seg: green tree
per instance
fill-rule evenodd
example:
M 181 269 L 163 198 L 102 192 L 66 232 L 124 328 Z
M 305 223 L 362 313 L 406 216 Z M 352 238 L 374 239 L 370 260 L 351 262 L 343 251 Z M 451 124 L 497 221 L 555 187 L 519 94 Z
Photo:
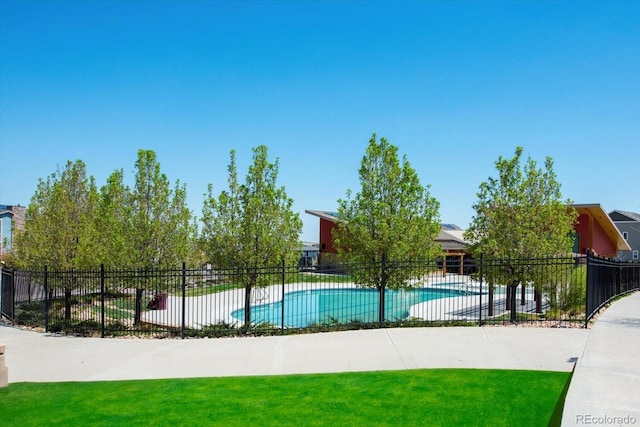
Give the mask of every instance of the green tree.
M 24 230 L 16 230 L 15 243 L 17 258 L 17 263 L 19 267 L 32 270 L 39 270 L 45 265 L 52 265 L 56 256 L 52 252 L 58 248 L 51 245 L 50 236 L 51 238 L 54 226 L 51 219 L 53 208 L 52 203 L 53 185 L 54 179 L 57 179 L 57 173 L 50 176 L 45 180 L 40 178 L 37 185 L 36 190 L 31 199 L 26 211 L 25 223 Z
M 124 171 L 120 169 L 115 171 L 108 177 L 107 182 L 100 190 L 98 213 L 95 224 L 95 238 L 96 246 L 95 251 L 99 254 L 100 262 L 110 268 L 121 268 L 125 266 L 130 266 L 130 252 L 129 245 L 131 237 L 134 233 L 132 225 L 132 196 L 130 188 L 124 184 Z
M 53 270 L 72 270 L 90 267 L 95 261 L 95 255 L 90 249 L 93 245 L 93 224 L 95 219 L 97 206 L 97 191 L 93 177 L 87 176 L 85 164 L 79 159 L 74 162 L 68 161 L 64 169 L 59 169 L 45 180 L 40 179 L 36 190 L 27 209 L 25 228 L 17 237 L 18 257 L 23 267 L 35 270 L 47 266 Z M 52 281 L 52 287 L 58 287 L 65 292 L 65 318 L 69 319 L 71 314 L 71 293 L 78 286 L 77 277 L 72 273 L 63 279 Z
M 409 286 L 409 279 L 425 273 L 424 266 L 417 263 L 397 263 L 413 259 L 429 260 L 442 253 L 440 247 L 435 241 L 441 226 L 439 220 L 439 202 L 429 194 L 429 186 L 422 186 L 417 174 L 405 156 L 400 163 L 398 156 L 398 148 L 382 137 L 379 142 L 374 134 L 370 140 L 359 171 L 361 190 L 353 197 L 349 189 L 346 198 L 338 201 L 338 223 L 333 232 L 333 238 L 341 260 L 350 263 L 371 263 L 370 268 L 357 268 L 352 273 L 357 283 L 376 288 L 380 291 L 380 322 L 384 321 L 384 291 L 386 287 L 399 288 Z
M 148 271 L 156 268 L 176 266 L 181 262 L 187 261 L 191 254 L 194 231 L 190 212 L 186 205 L 186 187 L 178 181 L 172 190 L 167 176 L 163 173 L 154 151 L 150 150 L 139 150 L 136 166 L 135 186 L 130 195 L 130 225 L 133 232 L 128 234 L 126 246 L 130 266 L 144 269 Z M 138 324 L 140 320 L 143 294 L 146 286 L 138 282 L 136 289 L 135 312 L 134 324 Z M 129 227 L 125 225 L 122 231 L 127 232 Z M 122 215 L 129 215 L 129 211 L 125 211 Z
M 229 168 L 228 190 L 221 192 L 217 198 L 213 194 L 213 186 L 209 185 L 203 208 L 201 240 L 205 256 L 219 268 L 234 268 L 245 289 L 245 327 L 251 325 L 251 294 L 253 288 L 271 285 L 269 275 L 259 274 L 260 269 L 277 266 L 283 260 L 288 264 L 297 262 L 300 255 L 300 243 L 299 238 L 302 228 L 302 223 L 298 214 L 292 211 L 293 200 L 286 196 L 285 188 L 277 186 L 279 161 L 269 162 L 266 146 L 261 145 L 253 149 L 253 163 L 249 168 L 244 185 L 239 183 L 237 173 L 235 151 L 231 151 Z
M 497 178 L 491 177 L 480 185 L 477 195 L 478 199 L 473 206 L 475 214 L 469 227 L 465 233 L 465 238 L 471 242 L 470 249 L 477 258 L 482 254 L 486 257 L 500 259 L 499 267 L 486 268 L 484 272 L 490 284 L 505 284 L 508 288 L 508 305 L 512 322 L 516 320 L 516 288 L 520 285 L 525 287 L 532 282 L 539 291 L 548 279 L 550 271 L 532 267 L 531 262 L 521 262 L 526 259 L 565 256 L 571 253 L 573 243 L 571 234 L 577 215 L 575 211 L 569 208 L 571 201 L 562 199 L 561 187 L 553 170 L 553 160 L 547 156 L 543 169 L 537 167 L 537 163 L 529 156 L 524 167 L 521 163 L 523 148 L 517 147 L 513 159 L 506 159 L 501 156 L 495 163 L 498 174 Z M 491 293 L 489 307 L 492 308 Z

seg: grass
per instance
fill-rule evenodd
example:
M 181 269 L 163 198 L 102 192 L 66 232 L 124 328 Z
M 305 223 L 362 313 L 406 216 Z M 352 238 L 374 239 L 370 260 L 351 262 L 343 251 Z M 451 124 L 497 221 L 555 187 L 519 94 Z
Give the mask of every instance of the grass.
M 234 289 L 244 289 L 243 285 L 239 284 L 208 284 L 185 290 L 185 296 L 190 297 L 200 296 L 218 293 Z
M 331 284 L 338 283 L 352 283 L 353 277 L 346 275 L 330 275 L 318 273 L 305 273 L 299 272 L 294 274 L 288 273 L 285 276 L 285 283 L 306 283 L 304 284 L 317 283 Z M 244 289 L 244 285 L 240 283 L 211 283 L 207 280 L 205 284 L 201 284 L 186 290 L 186 296 L 200 296 L 218 293 L 235 289 Z M 274 274 L 273 285 L 281 284 L 281 276 Z M 181 292 L 177 291 L 178 295 Z
M 145 425 L 210 425 L 233 426 L 259 425 L 298 426 L 338 425 L 342 426 L 431 425 L 541 426 L 559 425 L 566 390 L 571 374 L 567 372 L 492 370 L 438 369 L 428 370 L 277 376 L 64 383 L 16 383 L 0 390 L 0 411 L 3 426 L 72 425 Z

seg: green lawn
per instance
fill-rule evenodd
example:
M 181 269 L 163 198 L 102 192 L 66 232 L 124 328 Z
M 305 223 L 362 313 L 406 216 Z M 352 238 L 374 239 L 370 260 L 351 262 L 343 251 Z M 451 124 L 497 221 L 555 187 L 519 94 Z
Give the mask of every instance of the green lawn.
M 433 426 L 437 425 L 536 426 L 558 425 L 570 373 L 535 371 L 435 369 L 425 370 L 279 376 L 156 380 L 78 383 L 17 383 L 0 390 L 0 424 L 4 426 L 79 425 L 136 425 L 305 426 L 323 425 L 336 426 Z
M 343 275 L 304 273 L 299 272 L 294 274 L 288 273 L 285 276 L 285 283 L 316 284 L 314 283 L 327 284 L 350 283 L 354 280 L 351 276 Z M 186 296 L 199 296 L 217 293 L 235 289 L 244 289 L 244 285 L 240 283 L 210 283 L 205 281 L 205 283 L 186 290 Z M 273 275 L 272 285 L 281 285 L 281 276 L 275 272 Z M 179 290 L 175 294 L 181 294 Z

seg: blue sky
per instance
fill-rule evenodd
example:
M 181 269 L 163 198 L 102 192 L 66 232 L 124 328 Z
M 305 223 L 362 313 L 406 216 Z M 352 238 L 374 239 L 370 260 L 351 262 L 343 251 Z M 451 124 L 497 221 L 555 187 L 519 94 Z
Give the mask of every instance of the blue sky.
M 123 168 L 131 182 L 138 148 L 154 149 L 169 180 L 186 182 L 190 208 L 199 216 L 207 184 L 212 183 L 216 193 L 225 188 L 230 149 L 236 149 L 240 174 L 244 175 L 251 158 L 251 146 L 268 145 L 270 157 L 280 159 L 279 183 L 285 186 L 305 224 L 302 239 L 317 241 L 318 219 L 304 213 L 305 209 L 333 210 L 349 188 L 359 190 L 358 168 L 369 138 L 374 132 L 398 146 L 441 204 L 441 221 L 467 227 L 479 184 L 494 174 L 497 156 L 511 157 L 518 144 L 541 165 L 551 155 L 565 196 L 577 203 L 601 203 L 607 211 L 618 209 L 640 212 L 640 1 L 498 2 L 446 1 L 394 2 L 342 1 L 68 1 L 0 1 L 0 204 L 28 204 L 39 178 L 48 176 L 68 160 L 82 159 L 100 186 L 114 169 Z

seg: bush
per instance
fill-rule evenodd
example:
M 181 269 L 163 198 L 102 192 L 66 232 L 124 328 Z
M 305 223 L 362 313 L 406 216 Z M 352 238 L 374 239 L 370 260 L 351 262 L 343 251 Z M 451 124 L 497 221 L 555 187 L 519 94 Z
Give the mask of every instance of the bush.
M 112 336 L 127 335 L 129 332 L 129 328 L 123 323 L 119 321 L 111 321 L 107 323 L 106 322 L 104 330 L 105 336 Z
M 93 336 L 100 333 L 100 323 L 93 320 L 84 320 L 80 322 L 68 319 L 59 319 L 52 322 L 48 327 L 49 332 L 70 334 L 80 336 Z
M 16 324 L 34 327 L 45 327 L 45 305 L 44 301 L 34 301 L 36 302 L 22 303 L 16 307 L 14 320 Z
M 201 330 L 190 330 L 185 333 L 189 336 L 196 337 L 220 337 L 233 336 L 238 334 L 238 330 L 234 327 L 236 326 L 223 321 L 218 323 L 209 325 L 203 326 Z
M 569 279 L 569 283 L 565 286 L 561 286 L 558 298 L 557 308 L 561 311 L 572 316 L 579 314 L 583 314 L 585 310 L 586 298 L 586 266 L 582 265 L 572 269 Z

